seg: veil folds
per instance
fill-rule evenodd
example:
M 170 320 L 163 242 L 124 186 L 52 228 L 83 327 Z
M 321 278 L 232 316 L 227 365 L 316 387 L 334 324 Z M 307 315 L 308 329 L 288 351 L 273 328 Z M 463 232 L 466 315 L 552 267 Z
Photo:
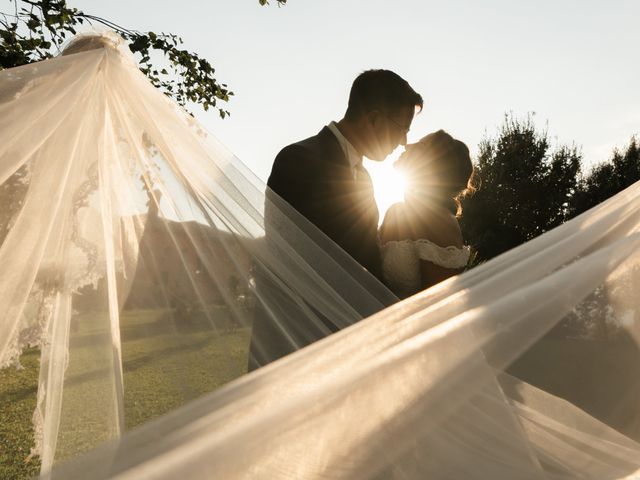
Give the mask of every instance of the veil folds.
M 0 300 L 4 313 L 0 326 L 0 367 L 14 368 L 26 346 L 39 347 L 41 360 L 34 426 L 44 476 L 59 478 L 201 478 L 213 475 L 220 478 L 623 478 L 640 469 L 640 365 L 637 288 L 640 284 L 640 185 L 636 185 L 576 219 L 504 255 L 400 303 L 341 250 L 270 191 L 197 122 L 149 84 L 117 39 L 86 37 L 57 59 L 0 72 L 0 188 L 4 208 L 0 220 Z M 247 369 L 284 357 L 252 373 Z

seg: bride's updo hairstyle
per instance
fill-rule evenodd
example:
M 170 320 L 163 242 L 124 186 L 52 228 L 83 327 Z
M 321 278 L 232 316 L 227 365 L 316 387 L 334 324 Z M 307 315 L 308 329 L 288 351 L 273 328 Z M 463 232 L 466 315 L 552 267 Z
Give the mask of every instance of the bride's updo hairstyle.
M 431 197 L 435 201 L 442 202 L 458 216 L 462 213 L 460 200 L 475 191 L 475 185 L 476 181 L 468 147 L 462 141 L 455 139 L 443 130 L 439 130 L 424 137 L 416 143 L 407 145 L 406 150 L 396 163 L 395 167 L 402 171 L 407 179 L 407 190 L 412 194 Z
M 103 48 L 109 48 L 116 49 L 124 43 L 122 38 L 113 32 L 107 31 L 95 31 L 76 35 L 67 43 L 62 52 L 61 56 L 66 56 L 82 52 Z

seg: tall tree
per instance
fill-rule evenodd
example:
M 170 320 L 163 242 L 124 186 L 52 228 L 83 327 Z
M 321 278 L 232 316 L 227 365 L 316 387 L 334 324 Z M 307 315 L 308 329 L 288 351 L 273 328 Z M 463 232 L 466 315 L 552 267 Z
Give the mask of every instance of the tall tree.
M 577 175 L 581 168 L 581 155 L 575 146 L 561 145 L 551 151 L 547 131 L 537 131 L 530 114 L 523 120 L 507 114 L 496 137 L 485 137 L 481 142 L 477 165 L 481 186 L 474 195 L 463 200 L 464 211 L 461 224 L 466 240 L 477 249 L 479 261 L 487 260 L 527 241 L 564 222 L 569 216 L 569 202 L 575 192 L 578 182 Z
M 573 217 L 595 206 L 640 180 L 640 145 L 636 137 L 632 137 L 626 149 L 620 150 L 616 148 L 608 161 L 598 164 L 580 179 L 577 191 L 570 204 L 570 212 Z

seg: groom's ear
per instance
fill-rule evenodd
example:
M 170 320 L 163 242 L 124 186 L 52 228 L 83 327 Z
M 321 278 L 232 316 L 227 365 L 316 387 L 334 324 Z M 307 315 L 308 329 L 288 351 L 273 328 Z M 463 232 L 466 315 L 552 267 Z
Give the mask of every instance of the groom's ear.
M 379 110 L 372 110 L 366 113 L 367 122 L 373 126 L 375 126 L 380 122 L 383 115 L 381 111 Z

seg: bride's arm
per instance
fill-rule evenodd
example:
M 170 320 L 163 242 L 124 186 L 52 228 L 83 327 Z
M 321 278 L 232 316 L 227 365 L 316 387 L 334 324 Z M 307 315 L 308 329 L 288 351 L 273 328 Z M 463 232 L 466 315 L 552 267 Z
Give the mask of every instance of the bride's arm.
M 462 272 L 464 268 L 452 269 L 439 266 L 431 262 L 422 260 L 421 263 L 421 269 L 422 289 L 426 289 Z

